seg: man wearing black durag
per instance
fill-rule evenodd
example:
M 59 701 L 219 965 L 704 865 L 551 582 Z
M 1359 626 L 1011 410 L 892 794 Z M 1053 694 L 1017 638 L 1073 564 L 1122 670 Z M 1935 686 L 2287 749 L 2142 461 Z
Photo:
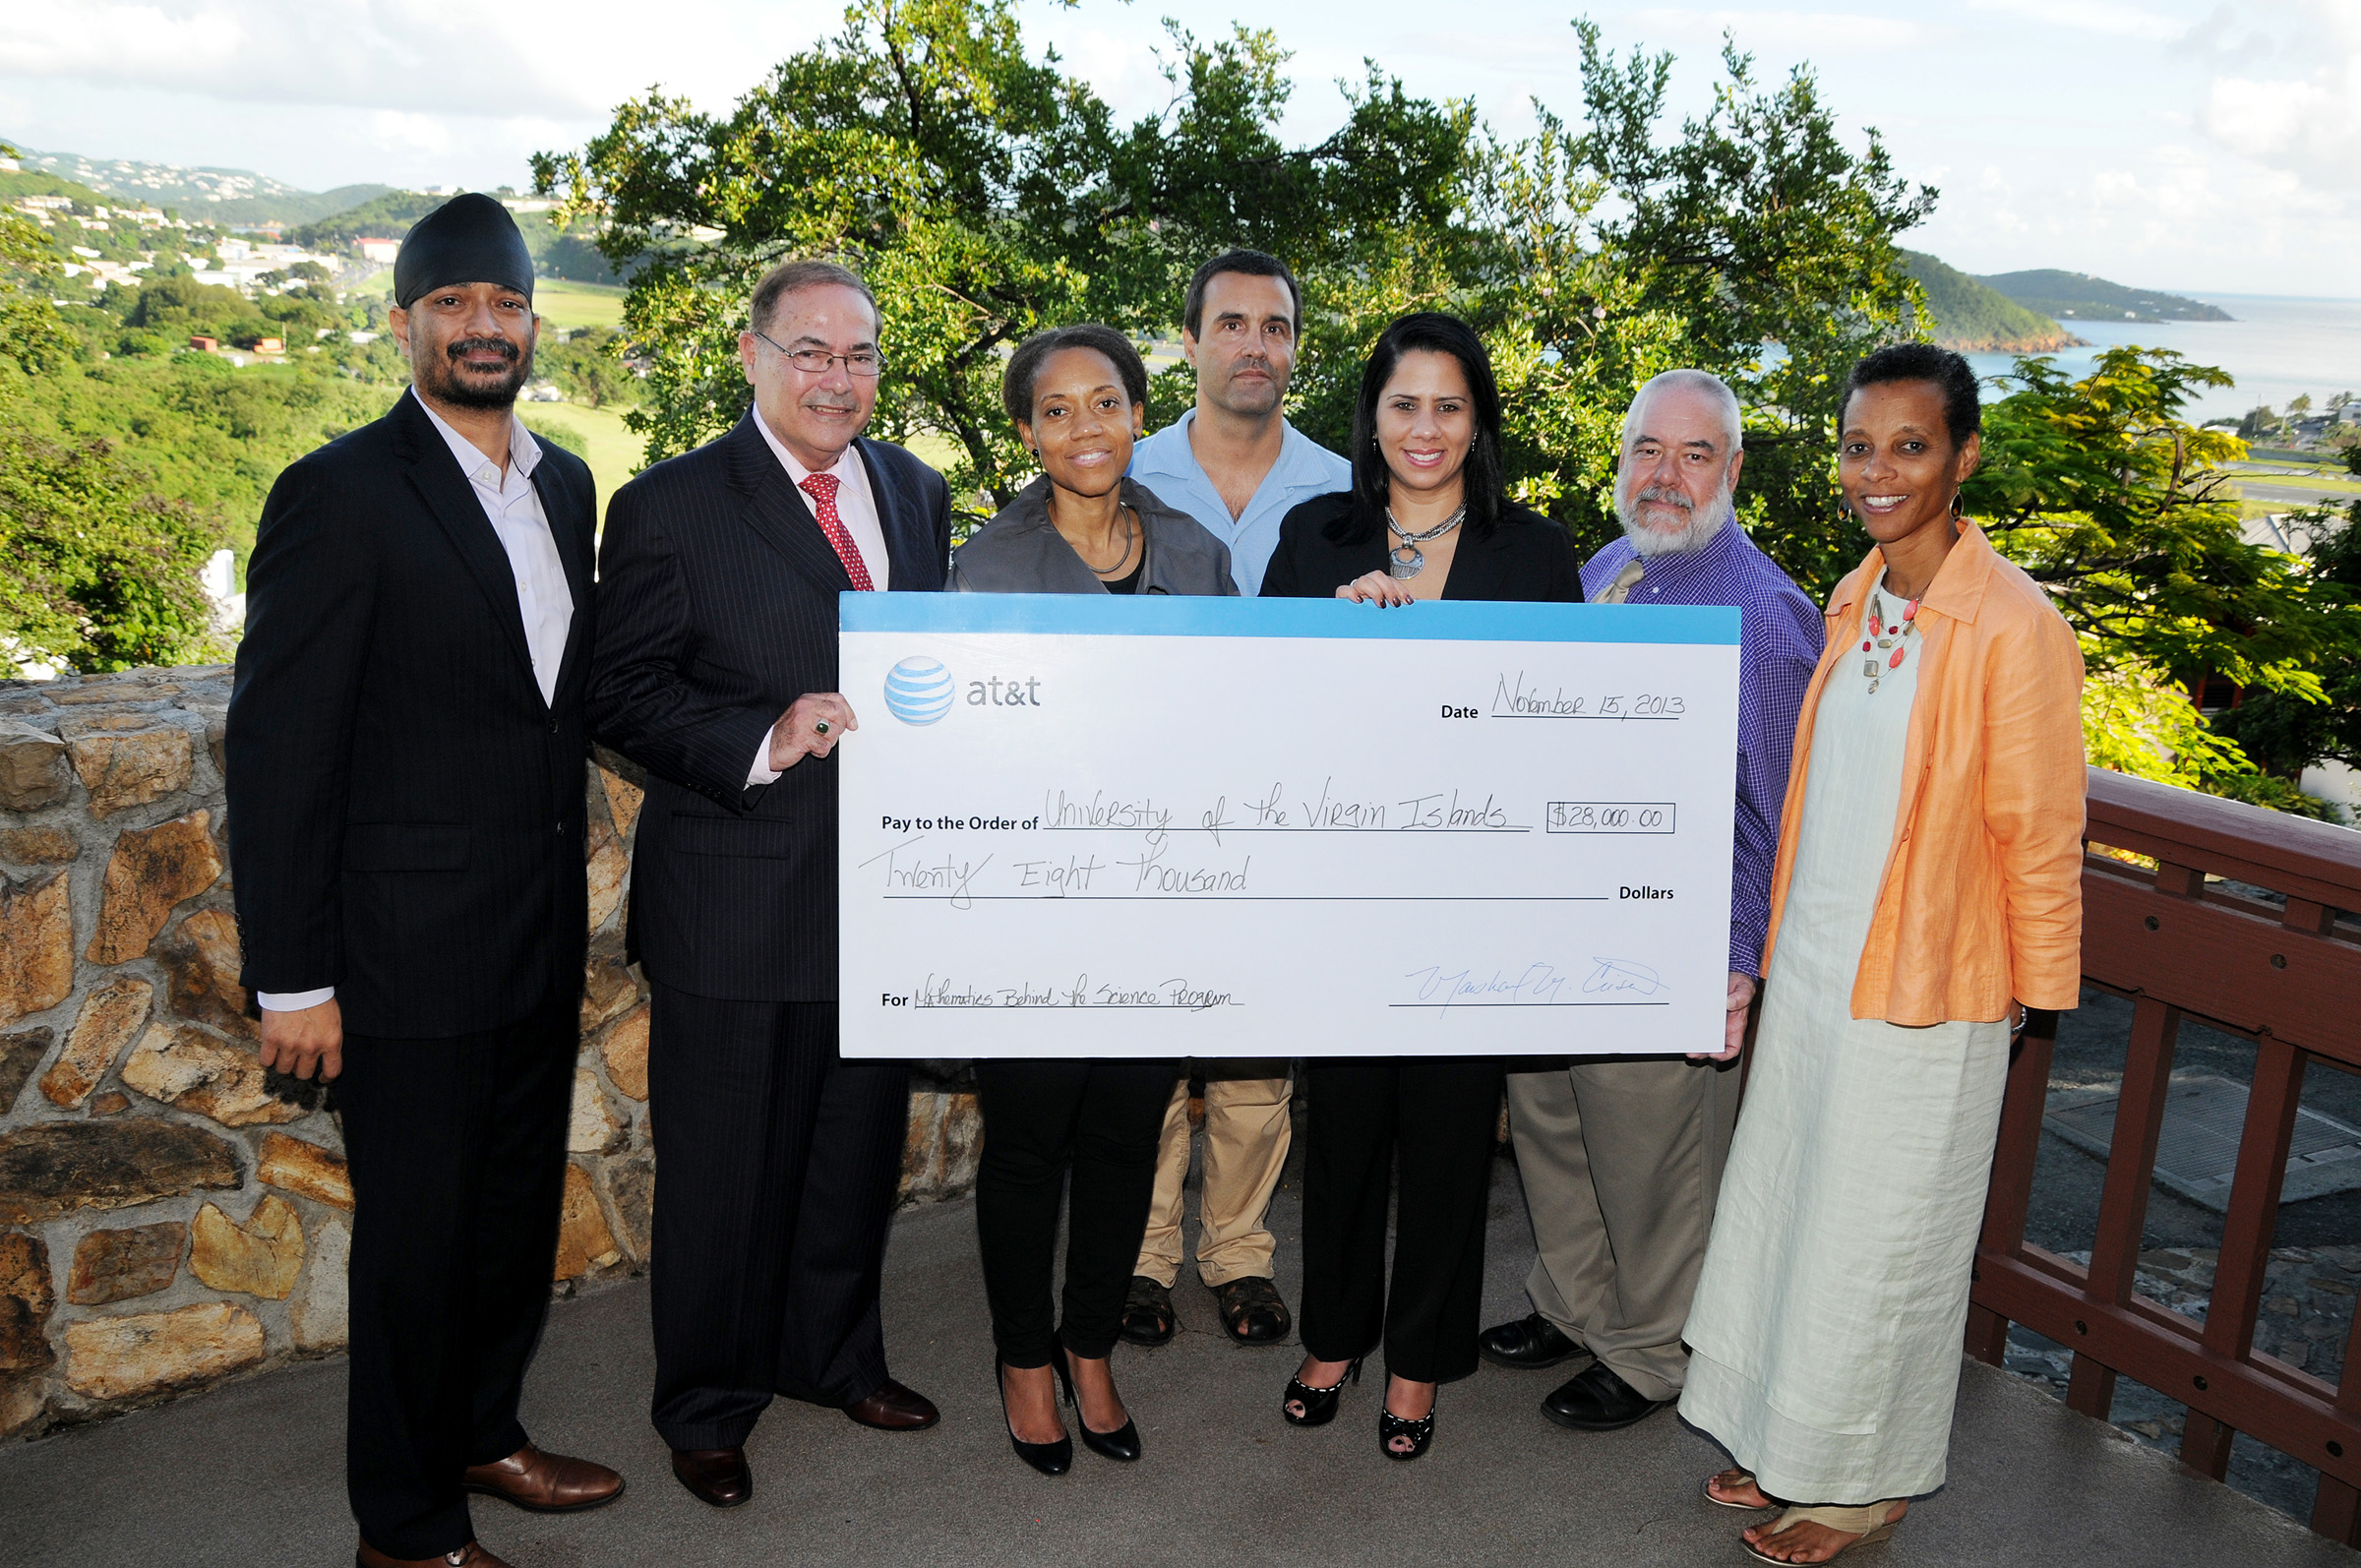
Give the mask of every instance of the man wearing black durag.
M 544 1317 L 559 1228 L 586 929 L 583 685 L 592 635 L 593 483 L 582 461 L 530 436 L 512 411 L 529 373 L 537 327 L 530 257 L 512 217 L 494 199 L 468 194 L 444 205 L 413 228 L 397 256 L 391 323 L 414 380 L 386 416 L 303 457 L 280 474 L 260 520 L 225 743 L 229 829 L 246 988 L 257 995 L 264 1065 L 333 1081 L 356 1199 L 349 1272 L 351 1342 L 346 1465 L 361 1568 L 432 1563 L 504 1568 L 475 1538 L 466 1493 L 486 1493 L 537 1512 L 597 1506 L 623 1488 L 613 1470 L 536 1449 L 517 1419 L 520 1383 Z

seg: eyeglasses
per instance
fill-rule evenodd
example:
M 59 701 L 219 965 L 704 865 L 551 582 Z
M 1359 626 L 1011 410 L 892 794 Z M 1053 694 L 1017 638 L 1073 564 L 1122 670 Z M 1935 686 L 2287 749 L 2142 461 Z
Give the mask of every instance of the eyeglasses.
M 824 376 L 836 361 L 842 360 L 848 374 L 858 378 L 870 379 L 879 376 L 885 364 L 883 356 L 875 350 L 860 350 L 839 354 L 817 348 L 787 349 L 758 330 L 749 329 L 757 337 L 787 358 L 799 371 L 812 376 Z

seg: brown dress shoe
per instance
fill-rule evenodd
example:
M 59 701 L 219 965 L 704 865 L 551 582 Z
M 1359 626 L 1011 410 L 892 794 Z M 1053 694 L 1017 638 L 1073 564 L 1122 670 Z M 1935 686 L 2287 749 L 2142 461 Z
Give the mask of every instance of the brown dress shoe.
M 865 1398 L 844 1408 L 845 1415 L 857 1423 L 880 1430 L 915 1430 L 934 1426 L 939 1419 L 939 1412 L 930 1399 L 889 1378 L 878 1389 Z
M 471 1540 L 461 1547 L 442 1555 L 421 1559 L 398 1559 L 380 1552 L 364 1540 L 359 1543 L 355 1559 L 356 1568 L 512 1568 L 509 1564 Z
M 587 1460 L 543 1452 L 529 1443 L 506 1459 L 465 1469 L 462 1481 L 464 1490 L 499 1497 L 528 1511 L 554 1513 L 588 1509 L 610 1502 L 624 1490 L 624 1478 L 615 1471 Z
M 751 1499 L 753 1487 L 751 1471 L 746 1463 L 742 1446 L 723 1449 L 672 1451 L 672 1471 L 685 1488 L 701 1501 L 718 1508 L 736 1507 Z

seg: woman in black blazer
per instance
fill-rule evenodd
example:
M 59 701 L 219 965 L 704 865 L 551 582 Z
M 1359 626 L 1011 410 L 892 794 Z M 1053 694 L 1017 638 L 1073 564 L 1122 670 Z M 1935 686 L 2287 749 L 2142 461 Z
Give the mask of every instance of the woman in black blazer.
M 1420 1458 L 1431 1440 L 1437 1385 L 1475 1370 L 1491 1151 L 1503 1087 L 1498 1058 L 1325 1058 L 1306 1065 L 1308 1109 L 1301 1330 L 1307 1356 L 1284 1394 L 1283 1414 L 1293 1425 L 1326 1424 L 1364 1354 L 1382 1341 L 1389 1380 L 1379 1418 L 1380 1450 L 1395 1461 Z M 1353 434 L 1354 490 L 1308 501 L 1288 513 L 1261 588 L 1263 596 L 1339 597 L 1393 610 L 1420 599 L 1581 601 L 1578 558 L 1566 530 L 1505 497 L 1499 397 L 1486 351 L 1465 323 L 1433 312 L 1401 317 L 1379 338 L 1364 370 Z M 1390 1290 L 1385 1265 L 1389 1188 L 1398 1158 L 1401 1180 Z

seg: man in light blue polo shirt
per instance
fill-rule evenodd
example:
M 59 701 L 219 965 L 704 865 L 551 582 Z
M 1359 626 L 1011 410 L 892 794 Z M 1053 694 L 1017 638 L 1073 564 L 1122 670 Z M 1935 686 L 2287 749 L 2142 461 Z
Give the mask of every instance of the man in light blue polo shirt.
M 1351 465 L 1295 430 L 1282 413 L 1301 325 L 1301 290 L 1284 263 L 1258 251 L 1231 250 L 1205 263 L 1192 277 L 1183 308 L 1182 350 L 1197 374 L 1196 405 L 1179 421 L 1136 445 L 1128 474 L 1166 504 L 1188 513 L 1230 548 L 1233 574 L 1241 595 L 1256 595 L 1288 512 L 1312 497 L 1353 487 Z M 1217 1297 L 1223 1328 L 1241 1344 L 1284 1340 L 1293 1323 L 1272 1280 L 1274 1242 L 1264 1220 L 1291 1143 L 1286 1063 L 1227 1060 L 1206 1063 L 1200 1231 L 1196 1252 L 1199 1278 Z M 1150 1215 L 1123 1318 L 1123 1338 L 1152 1346 L 1171 1340 L 1178 1323 L 1170 1294 L 1180 1267 L 1184 1178 L 1190 1156 L 1188 1082 L 1182 1077 L 1168 1108 Z
M 1196 405 L 1176 423 L 1136 444 L 1129 474 L 1164 502 L 1188 513 L 1229 546 L 1240 594 L 1253 597 L 1278 541 L 1281 520 L 1295 506 L 1319 495 L 1353 488 L 1351 464 L 1301 434 L 1284 418 L 1283 405 L 1297 352 L 1301 292 L 1285 264 L 1265 253 L 1235 249 L 1209 261 L 1195 273 L 1186 295 L 1181 343 L 1197 377 Z

